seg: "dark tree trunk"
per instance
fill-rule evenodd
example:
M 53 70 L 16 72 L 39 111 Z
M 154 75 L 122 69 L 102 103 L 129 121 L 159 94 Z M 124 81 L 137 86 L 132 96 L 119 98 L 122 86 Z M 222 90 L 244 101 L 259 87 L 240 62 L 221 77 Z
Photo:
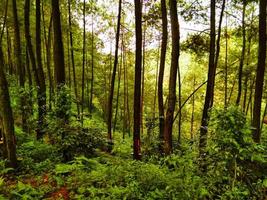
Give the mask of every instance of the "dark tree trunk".
M 85 10 L 85 0 L 83 2 L 83 49 L 82 66 L 82 91 L 81 108 L 81 114 L 82 112 L 81 119 L 81 123 L 83 126 L 84 116 L 84 106 L 85 102 L 84 100 L 85 98 L 84 99 L 85 94 L 84 96 L 85 84 L 85 61 L 86 57 L 85 59 L 86 43 L 86 29 L 85 25 L 86 27 Z
M 135 74 L 134 95 L 134 122 L 133 143 L 133 158 L 136 160 L 141 160 L 141 143 L 140 136 L 141 114 L 141 97 L 141 85 L 142 79 L 141 81 L 142 75 L 142 5 L 140 0 L 136 0 L 134 1 L 135 5 L 135 30 L 136 40 L 135 61 Z
M 209 61 L 208 78 L 204 107 L 203 111 L 201 124 L 200 131 L 199 152 L 200 157 L 204 162 L 205 158 L 205 150 L 207 143 L 208 120 L 209 121 L 208 113 L 211 107 L 211 101 L 213 92 L 212 92 L 214 88 L 213 89 L 214 83 L 213 85 L 215 78 L 214 74 L 215 68 L 215 49 L 216 35 L 215 31 L 216 27 L 215 26 L 216 6 L 216 2 L 215 0 L 211 0 L 211 6 L 210 13 L 211 11 L 210 24 L 210 48 Z M 205 164 L 203 161 L 200 165 Z
M 40 116 L 38 122 L 39 130 L 37 135 L 37 139 L 41 139 L 44 134 L 44 129 L 46 110 L 46 90 L 45 77 L 42 65 L 41 46 L 41 11 L 40 0 L 36 0 L 36 55 L 37 67 L 38 75 L 40 83 L 38 90 L 39 90 L 38 97 L 40 103 L 39 106 L 40 111 L 39 112 Z
M 74 54 L 73 40 L 72 23 L 71 6 L 71 0 L 68 0 L 68 11 L 69 17 L 68 15 L 69 26 L 69 30 L 70 46 L 71 50 L 70 51 L 71 57 L 71 61 L 73 77 L 74 90 L 77 103 L 77 108 L 78 118 L 80 118 L 80 114 L 79 99 L 77 86 L 76 75 L 75 63 Z
M 89 107 L 88 106 L 89 110 L 90 117 L 92 117 L 93 101 L 94 85 L 94 24 L 93 15 L 92 13 L 92 17 L 91 34 L 91 77 L 90 92 Z
M 10 100 L 8 85 L 4 72 L 4 62 L 3 57 L 2 46 L 0 43 L 0 122 L 2 126 L 3 130 L 5 150 L 5 157 L 7 158 L 8 162 L 8 163 L 11 167 L 16 168 L 17 166 L 16 147 L 16 143 L 14 127 L 14 122 L 11 105 Z
M 164 150 L 165 154 L 170 154 L 172 151 L 172 136 L 173 120 L 176 101 L 176 87 L 177 73 L 179 66 L 180 41 L 179 25 L 177 13 L 177 4 L 176 0 L 171 0 L 169 1 L 170 7 L 171 24 L 172 42 L 171 64 L 170 74 L 169 85 L 168 103 L 168 107 L 166 113 L 166 117 L 164 129 Z
M 214 60 L 215 65 L 214 63 L 215 68 L 213 72 L 214 79 L 212 85 L 213 83 L 212 90 L 211 98 L 211 102 L 210 104 L 212 108 L 214 101 L 214 95 L 215 79 L 215 75 L 218 64 L 220 52 L 220 46 L 221 34 L 221 30 L 223 18 L 225 6 L 226 0 L 223 0 L 222 5 L 220 16 L 219 23 L 218 31 L 218 35 L 216 43 L 215 62 Z
M 28 50 L 29 56 L 31 62 L 37 88 L 37 92 L 38 110 L 38 120 L 37 124 L 38 124 L 36 132 L 37 134 L 37 139 L 38 139 L 42 138 L 44 134 L 43 130 L 44 126 L 44 113 L 45 115 L 43 108 L 44 107 L 46 106 L 43 98 L 43 86 L 41 83 L 38 71 L 36 64 L 36 61 L 35 56 L 33 51 L 33 47 L 31 42 L 30 29 L 30 20 L 29 16 L 30 8 L 30 2 L 29 0 L 25 0 L 24 14 L 25 30 L 25 34 L 26 42 Z
M 237 105 L 241 104 L 240 103 L 242 91 L 242 86 L 243 68 L 245 56 L 246 46 L 246 30 L 245 23 L 246 5 L 246 0 L 243 0 L 243 4 L 242 19 L 242 38 L 243 42 L 242 46 L 242 50 L 240 62 L 239 68 L 238 79 L 238 92 L 236 102 Z
M 160 64 L 158 82 L 158 99 L 159 119 L 159 131 L 160 147 L 161 151 L 163 150 L 162 148 L 164 137 L 163 138 L 164 132 L 164 123 L 165 119 L 164 112 L 163 90 L 163 86 L 164 72 L 165 67 L 166 51 L 167 47 L 168 33 L 167 26 L 168 24 L 167 17 L 166 0 L 161 0 L 161 6 L 162 26 L 162 40 L 161 47 Z
M 54 38 L 54 59 L 55 75 L 55 79 L 58 87 L 60 87 L 64 85 L 65 83 L 65 69 L 64 56 L 64 52 L 62 38 L 61 24 L 60 15 L 59 4 L 59 0 L 51 0 L 52 2 L 52 16 L 53 20 Z
M 110 90 L 108 104 L 107 120 L 108 130 L 109 149 L 110 151 L 112 148 L 112 114 L 114 90 L 115 80 L 116 73 L 117 69 L 118 59 L 118 54 L 119 42 L 120 32 L 121 14 L 121 5 L 122 1 L 120 0 L 119 2 L 118 17 L 116 35 L 116 39 L 115 54 L 115 58 L 114 63 L 113 70 L 111 78 Z
M 254 105 L 253 110 L 253 114 L 252 127 L 256 130 L 253 130 L 253 138 L 255 142 L 259 143 L 261 138 L 261 105 L 263 90 L 264 79 L 266 55 L 266 7 L 267 3 L 266 0 L 260 0 L 260 4 L 259 8 L 260 12 L 259 19 L 259 38 L 258 42 L 259 46 L 258 55 L 258 62 L 256 78 L 255 86 Z
M 226 14 L 226 18 L 225 22 L 226 20 L 225 29 L 225 55 L 224 72 L 224 107 L 227 108 L 228 106 L 228 101 L 227 103 L 228 95 L 228 21 L 227 16 Z
M 18 72 L 19 78 L 19 84 L 22 90 L 20 91 L 23 91 L 25 86 L 25 80 L 24 67 L 22 63 L 21 47 L 20 30 L 18 18 L 17 9 L 16 0 L 12 0 L 13 4 L 12 6 L 13 10 L 14 26 L 14 35 L 15 33 L 14 41 L 14 45 L 15 63 L 16 71 Z M 20 105 L 21 113 L 22 125 L 23 131 L 27 132 L 27 115 L 24 104 L 25 104 L 25 97 L 23 93 L 24 92 L 20 92 Z

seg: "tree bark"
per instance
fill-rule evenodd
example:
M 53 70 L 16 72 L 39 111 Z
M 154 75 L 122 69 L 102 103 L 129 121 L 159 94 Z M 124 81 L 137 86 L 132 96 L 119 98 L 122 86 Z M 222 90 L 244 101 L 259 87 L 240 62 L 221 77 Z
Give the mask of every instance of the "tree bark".
M 12 0 L 13 4 L 12 6 L 13 10 L 14 26 L 14 35 L 15 33 L 14 41 L 14 45 L 15 63 L 16 71 L 18 72 L 19 78 L 19 85 L 22 90 L 21 89 L 20 96 L 20 103 L 19 101 L 21 113 L 22 127 L 23 131 L 27 132 L 28 128 L 27 127 L 27 115 L 24 104 L 25 104 L 25 97 L 23 93 L 23 92 L 25 85 L 25 80 L 24 67 L 22 63 L 21 45 L 20 30 L 18 18 L 17 9 L 16 0 Z
M 239 68 L 238 79 L 238 93 L 236 101 L 236 105 L 239 105 L 240 103 L 242 91 L 242 86 L 243 68 L 245 56 L 246 46 L 246 32 L 245 23 L 246 5 L 247 5 L 246 0 L 243 0 L 243 4 L 242 19 L 242 38 L 243 42 L 242 46 L 242 50 L 240 62 Z
M 254 102 L 253 113 L 252 127 L 254 128 L 253 133 L 253 138 L 255 142 L 259 143 L 261 138 L 261 105 L 263 90 L 264 79 L 266 56 L 266 7 L 267 3 L 266 0 L 260 0 L 259 11 L 260 11 L 259 18 L 259 37 L 258 42 L 259 46 L 258 55 L 258 61 L 256 77 L 255 88 Z
M 69 30 L 70 46 L 71 61 L 73 77 L 74 90 L 76 99 L 78 119 L 80 118 L 80 111 L 79 100 L 77 84 L 76 78 L 76 74 L 75 63 L 74 54 L 73 37 L 72 23 L 71 6 L 71 0 L 68 0 L 68 14 Z
M 46 90 L 45 77 L 42 65 L 41 46 L 41 13 L 40 0 L 36 0 L 36 55 L 37 67 L 38 75 L 40 83 L 38 90 L 39 90 L 38 97 L 40 103 L 39 107 L 40 111 L 39 112 L 40 116 L 38 122 L 39 130 L 37 135 L 37 139 L 41 139 L 44 134 L 44 129 L 46 110 Z
M 140 0 L 136 0 L 134 1 L 135 7 L 135 30 L 136 40 L 135 61 L 135 74 L 134 95 L 134 122 L 133 143 L 133 158 L 136 160 L 141 160 L 141 143 L 140 136 L 141 114 L 141 91 L 142 63 L 142 5 Z
M 115 52 L 115 56 L 113 68 L 111 79 L 110 90 L 108 104 L 107 120 L 108 130 L 108 136 L 109 150 L 113 149 L 112 148 L 112 117 L 113 103 L 114 89 L 116 73 L 117 70 L 118 58 L 119 39 L 120 35 L 121 16 L 121 6 L 122 2 L 121 0 L 119 1 L 118 16 L 117 26 L 116 35 L 116 41 Z
M 170 9 L 171 25 L 172 43 L 171 64 L 170 75 L 169 84 L 168 105 L 168 107 L 166 113 L 166 117 L 164 129 L 164 153 L 169 155 L 172 151 L 172 138 L 173 120 L 176 101 L 176 85 L 177 73 L 179 66 L 180 43 L 179 22 L 178 23 L 177 9 L 177 1 L 175 0 L 171 0 L 169 1 Z
M 201 167 L 204 171 L 206 167 L 202 165 L 204 164 L 205 166 L 205 150 L 207 143 L 207 139 L 208 123 L 209 119 L 208 117 L 208 113 L 211 107 L 211 101 L 214 87 L 214 82 L 215 76 L 214 78 L 215 64 L 215 49 L 216 35 L 215 31 L 216 27 L 215 28 L 216 22 L 215 24 L 216 8 L 216 2 L 215 0 L 211 0 L 210 19 L 210 48 L 209 61 L 208 78 L 204 107 L 203 111 L 201 124 L 200 131 L 199 152 L 199 155 L 202 161 L 201 163 Z
M 2 124 L 4 139 L 5 151 L 6 155 L 5 155 L 8 161 L 8 165 L 9 165 L 14 168 L 18 167 L 17 166 L 16 147 L 16 143 L 14 127 L 14 122 L 11 105 L 10 100 L 8 85 L 4 72 L 4 62 L 3 57 L 2 46 L 0 43 L 0 123 Z
M 160 150 L 161 152 L 163 147 L 164 133 L 164 123 L 165 119 L 164 112 L 163 90 L 163 84 L 164 74 L 165 64 L 166 54 L 168 35 L 168 29 L 167 31 L 168 22 L 167 17 L 166 0 L 161 0 L 161 7 L 162 27 L 162 36 L 161 47 L 160 64 L 158 82 L 158 99 L 159 119 L 159 132 L 160 146 Z

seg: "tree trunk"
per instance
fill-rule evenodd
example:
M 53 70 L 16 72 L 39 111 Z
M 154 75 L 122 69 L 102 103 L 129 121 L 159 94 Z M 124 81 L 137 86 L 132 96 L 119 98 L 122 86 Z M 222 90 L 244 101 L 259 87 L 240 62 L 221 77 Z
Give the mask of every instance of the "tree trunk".
M 211 101 L 213 92 L 212 92 L 214 88 L 213 89 L 214 84 L 213 84 L 215 79 L 214 75 L 215 65 L 214 58 L 215 60 L 215 45 L 216 35 L 215 31 L 216 27 L 215 28 L 216 22 L 215 24 L 216 8 L 216 2 L 215 0 L 211 0 L 211 6 L 210 13 L 211 11 L 210 20 L 210 48 L 209 61 L 208 78 L 204 107 L 203 111 L 201 124 L 200 131 L 199 152 L 200 157 L 202 161 L 201 165 L 205 164 L 205 149 L 207 144 L 207 140 L 208 122 L 209 121 L 208 117 L 208 113 L 211 107 Z M 205 166 L 201 166 L 201 168 L 205 170 Z
M 161 47 L 160 64 L 158 82 L 158 99 L 159 119 L 159 132 L 160 146 L 160 150 L 161 152 L 163 147 L 164 133 L 164 123 L 165 119 L 164 112 L 163 90 L 163 85 L 164 73 L 165 65 L 166 53 L 168 36 L 168 32 L 167 28 L 168 24 L 167 17 L 166 0 L 161 0 L 161 7 L 162 27 L 162 38 Z
M 267 3 L 266 0 L 260 0 L 260 4 L 259 8 L 260 12 L 259 19 L 259 37 L 258 44 L 259 42 L 258 59 L 258 63 L 256 77 L 255 88 L 254 103 L 253 114 L 252 127 L 256 130 L 253 130 L 253 138 L 255 142 L 259 143 L 261 138 L 261 128 L 260 130 L 261 122 L 261 104 L 263 91 L 264 77 L 265 70 L 266 52 L 266 7 Z
M 243 0 L 243 4 L 242 19 L 242 38 L 243 42 L 242 46 L 242 50 L 240 62 L 239 68 L 238 79 L 238 93 L 236 101 L 236 105 L 239 105 L 240 103 L 242 90 L 242 86 L 243 68 L 245 56 L 246 46 L 246 30 L 245 23 L 246 5 L 247 5 L 246 0 Z
M 215 69 L 213 71 L 214 74 L 213 75 L 214 77 L 212 89 L 211 100 L 210 106 L 212 107 L 214 102 L 214 95 L 215 79 L 215 75 L 218 64 L 220 52 L 220 44 L 221 34 L 221 30 L 223 18 L 225 6 L 226 0 L 223 0 L 220 16 L 219 23 L 218 31 L 218 35 L 216 43 L 216 48 L 215 59 L 214 63 Z
M 8 163 L 11 167 L 16 168 L 17 166 L 16 147 L 16 143 L 14 127 L 14 122 L 11 105 L 10 100 L 8 85 L 4 72 L 4 64 L 3 57 L 2 46 L 0 43 L 0 123 L 2 124 L 4 139 L 4 143 L 5 147 L 6 155 L 5 155 L 8 161 Z
M 85 84 L 85 59 L 86 43 L 86 29 L 85 25 L 86 27 L 85 10 L 85 0 L 83 2 L 83 49 L 82 66 L 82 91 L 81 108 L 81 114 L 82 112 L 81 119 L 81 123 L 83 127 L 84 115 L 84 107 L 85 101 L 84 102 L 85 97 L 84 99 L 85 94 L 84 96 Z
M 122 1 L 121 0 L 119 1 L 118 16 L 117 26 L 116 37 L 115 56 L 113 70 L 111 78 L 110 90 L 108 104 L 107 120 L 108 128 L 109 151 L 110 150 L 112 149 L 112 114 L 114 90 L 115 80 L 116 73 L 117 69 L 118 59 L 118 54 L 119 42 L 120 32 L 121 14 L 121 5 Z
M 39 106 L 40 111 L 39 112 L 40 117 L 39 118 L 38 122 L 39 130 L 37 135 L 37 139 L 41 139 L 44 134 L 44 129 L 46 110 L 46 89 L 45 78 L 43 69 L 42 65 L 41 46 L 41 17 L 40 0 L 36 0 L 36 55 L 37 67 L 38 75 L 40 83 L 38 90 L 39 90 L 38 97 L 40 103 Z
M 80 118 L 80 114 L 79 99 L 77 86 L 76 75 L 75 63 L 74 54 L 73 40 L 72 23 L 71 6 L 71 0 L 68 0 L 68 12 L 69 30 L 70 46 L 71 61 L 73 77 L 74 90 L 76 99 L 78 119 Z
M 136 160 L 141 160 L 141 146 L 140 135 L 141 115 L 141 111 L 140 107 L 141 103 L 141 81 L 142 75 L 142 5 L 140 0 L 136 0 L 134 1 L 135 5 L 135 30 L 136 40 L 135 61 L 135 74 L 134 95 L 134 122 L 133 143 L 133 158 Z
M 14 40 L 14 44 L 15 62 L 15 66 L 19 76 L 19 85 L 21 89 L 20 91 L 21 91 L 19 95 L 20 97 L 20 103 L 19 101 L 20 106 L 22 123 L 22 127 L 23 131 L 27 132 L 28 128 L 27 127 L 27 115 L 24 104 L 25 104 L 25 97 L 23 93 L 23 92 L 25 85 L 25 80 L 24 67 L 22 63 L 21 44 L 20 34 L 20 30 L 18 18 L 17 9 L 16 0 L 13 0 L 13 7 L 12 5 L 13 10 L 14 26 L 14 33 L 15 35 Z
M 171 64 L 170 74 L 169 85 L 168 103 L 168 107 L 166 113 L 166 117 L 164 129 L 164 150 L 165 154 L 170 154 L 172 151 L 172 138 L 173 118 L 176 101 L 176 85 L 177 73 L 179 66 L 180 43 L 179 22 L 178 23 L 177 9 L 177 4 L 176 0 L 169 0 L 170 8 L 171 25 L 172 43 Z
M 89 107 L 89 111 L 90 117 L 92 117 L 93 101 L 94 85 L 94 24 L 93 15 L 92 13 L 92 17 L 91 34 L 91 79 L 90 92 Z

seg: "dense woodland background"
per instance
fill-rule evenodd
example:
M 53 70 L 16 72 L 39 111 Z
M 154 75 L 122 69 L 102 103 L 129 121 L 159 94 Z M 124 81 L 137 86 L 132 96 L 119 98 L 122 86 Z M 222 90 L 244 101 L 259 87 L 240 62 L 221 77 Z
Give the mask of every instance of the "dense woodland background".
M 0 163 L 0 199 L 267 199 L 267 129 L 266 56 L 266 0 L 112 0 L 86 0 L 82 1 L 64 0 L 0 0 Z

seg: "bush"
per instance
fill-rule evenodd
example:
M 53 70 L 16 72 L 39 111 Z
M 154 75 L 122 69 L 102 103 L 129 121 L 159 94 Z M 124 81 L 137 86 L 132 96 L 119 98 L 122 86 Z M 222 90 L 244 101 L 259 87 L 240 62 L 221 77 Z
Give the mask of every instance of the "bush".
M 236 107 L 230 107 L 227 109 L 222 109 L 214 110 L 211 116 L 210 126 L 211 128 L 211 141 L 208 147 L 208 157 L 207 164 L 208 168 L 207 181 L 209 181 L 210 186 L 209 187 L 215 197 L 221 197 L 226 199 L 237 198 L 260 197 L 260 188 L 257 192 L 255 189 L 261 181 L 267 174 L 265 171 L 267 162 L 265 155 L 266 150 L 264 146 L 254 143 L 252 139 L 251 129 L 247 122 L 244 114 Z

